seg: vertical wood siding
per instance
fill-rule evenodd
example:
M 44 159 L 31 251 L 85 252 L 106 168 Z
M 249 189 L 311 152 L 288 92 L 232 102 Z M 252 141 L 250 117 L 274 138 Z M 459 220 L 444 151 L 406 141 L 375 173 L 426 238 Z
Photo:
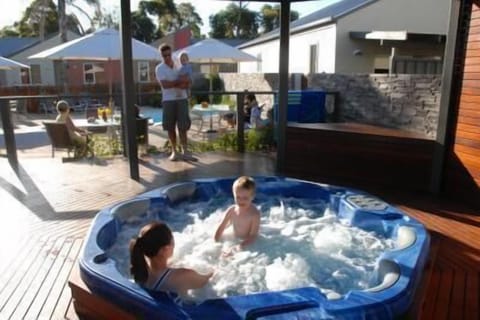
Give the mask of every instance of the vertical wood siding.
M 458 97 L 453 115 L 454 123 L 450 150 L 446 164 L 445 178 L 445 189 L 448 194 L 458 198 L 462 198 L 469 202 L 480 205 L 480 92 L 480 12 L 479 1 L 471 2 L 463 8 L 459 24 L 459 35 L 455 67 L 456 77 L 462 86 L 458 89 Z

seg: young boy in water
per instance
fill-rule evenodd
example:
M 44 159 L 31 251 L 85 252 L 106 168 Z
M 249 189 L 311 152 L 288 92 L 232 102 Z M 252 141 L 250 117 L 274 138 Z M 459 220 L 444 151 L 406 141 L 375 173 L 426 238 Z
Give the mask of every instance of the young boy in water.
M 235 237 L 242 240 L 239 245 L 237 245 L 224 252 L 224 255 L 229 255 L 236 251 L 240 250 L 253 243 L 258 235 L 260 220 L 260 211 L 252 204 L 255 194 L 255 182 L 252 177 L 242 176 L 237 179 L 233 184 L 232 190 L 234 196 L 235 204 L 229 207 L 226 211 L 223 220 L 217 229 L 214 238 L 216 242 L 220 241 L 225 229 L 232 224 Z

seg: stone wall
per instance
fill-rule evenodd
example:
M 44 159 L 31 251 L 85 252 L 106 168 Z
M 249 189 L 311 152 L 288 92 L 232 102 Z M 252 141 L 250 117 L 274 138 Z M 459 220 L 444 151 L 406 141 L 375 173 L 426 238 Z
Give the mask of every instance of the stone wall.
M 309 88 L 329 90 L 339 92 L 337 104 L 338 108 L 338 121 L 343 122 L 351 121 L 406 130 L 424 134 L 428 137 L 435 138 L 438 121 L 440 103 L 441 81 L 441 75 L 376 75 L 360 74 L 353 75 L 331 74 L 316 74 L 308 78 Z
M 303 86 L 309 89 L 319 89 L 338 92 L 334 121 L 342 122 L 356 122 L 406 130 L 423 134 L 430 138 L 435 139 L 438 121 L 441 84 L 441 75 L 399 75 L 359 74 L 314 74 L 304 79 Z M 219 75 L 224 83 L 226 91 L 278 91 L 278 74 L 246 74 L 224 73 Z M 268 107 L 273 105 L 273 95 L 258 95 L 257 100 L 261 103 L 266 103 Z M 294 75 L 290 82 L 291 88 L 297 87 L 298 82 Z
M 242 91 L 246 90 L 251 91 L 274 91 L 278 90 L 279 82 L 279 78 L 278 74 L 250 73 L 252 74 L 244 73 L 220 73 L 220 78 L 224 81 L 225 91 Z M 272 93 L 268 95 L 256 95 L 257 101 L 262 104 L 263 103 L 270 107 L 273 106 L 274 97 Z

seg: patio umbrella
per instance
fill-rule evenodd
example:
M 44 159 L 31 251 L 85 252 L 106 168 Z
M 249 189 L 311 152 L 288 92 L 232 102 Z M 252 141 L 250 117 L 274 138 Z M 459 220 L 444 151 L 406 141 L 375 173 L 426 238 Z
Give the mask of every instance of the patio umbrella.
M 29 66 L 10 59 L 0 56 L 0 69 L 3 70 L 9 70 L 19 68 L 30 68 Z
M 85 73 L 93 73 L 104 72 L 104 68 L 101 68 L 103 67 L 97 65 L 93 65 L 91 69 L 85 71 Z
M 108 61 L 121 59 L 121 47 L 120 34 L 117 30 L 108 28 L 99 30 L 95 32 L 65 43 L 59 45 L 28 57 L 30 59 L 38 59 L 44 58 L 54 60 L 79 60 Z M 161 57 L 157 49 L 143 42 L 132 38 L 132 58 L 135 60 L 154 60 L 159 61 Z M 112 90 L 111 77 L 109 80 L 109 90 L 110 96 Z
M 210 64 L 210 72 L 212 64 L 227 63 L 234 63 L 252 61 L 257 61 L 257 58 L 238 49 L 215 39 L 209 38 L 210 39 L 205 39 L 182 49 L 176 51 L 174 55 L 178 56 L 181 52 L 185 52 L 188 54 L 190 62 Z M 210 77 L 210 91 L 212 91 L 212 77 Z
M 215 39 L 209 38 L 179 50 L 175 53 L 185 52 L 188 54 L 191 62 L 200 63 L 233 63 L 251 61 L 257 61 L 257 58 L 238 49 Z

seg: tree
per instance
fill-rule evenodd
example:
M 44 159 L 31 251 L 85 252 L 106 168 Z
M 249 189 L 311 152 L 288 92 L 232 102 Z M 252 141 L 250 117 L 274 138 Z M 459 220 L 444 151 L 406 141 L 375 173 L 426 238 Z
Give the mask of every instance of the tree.
M 111 14 L 103 14 L 102 9 L 100 5 L 100 0 L 82 0 L 86 3 L 95 8 L 94 12 L 93 17 L 88 14 L 84 9 L 75 3 L 75 0 L 67 0 L 66 4 L 82 14 L 82 15 L 88 19 L 91 26 L 88 30 L 90 31 L 94 31 L 96 26 L 103 26 L 106 24 L 104 21 L 112 20 L 114 24 L 116 20 L 111 17 L 104 17 Z
M 67 42 L 67 38 L 66 19 L 66 0 L 58 0 L 58 28 L 60 35 L 61 41 L 63 42 Z
M 52 0 L 34 0 L 30 6 L 26 8 L 20 21 L 14 23 L 13 28 L 20 37 L 35 37 L 39 36 L 43 38 L 45 33 L 52 33 L 58 30 L 57 24 L 58 18 L 55 5 Z
M 131 13 L 131 17 L 132 21 L 132 37 L 144 42 L 149 43 L 153 41 L 155 36 L 155 30 L 156 26 L 152 21 L 147 15 L 145 11 L 138 10 Z
M 75 0 L 58 0 L 58 28 L 62 42 L 67 42 L 67 34 L 68 26 L 66 12 L 66 4 L 70 5 L 84 14 L 92 21 L 90 17 L 85 11 L 75 4 Z M 82 0 L 87 4 L 95 7 L 95 13 L 101 16 L 100 0 Z
M 281 9 L 279 5 L 274 5 L 273 7 L 270 5 L 265 5 L 261 8 L 260 15 L 260 24 L 262 28 L 262 33 L 266 33 L 271 31 L 280 27 L 280 9 Z M 290 21 L 298 20 L 300 14 L 296 11 L 291 11 L 290 16 Z
M 191 3 L 180 3 L 177 7 L 177 14 L 178 18 L 177 23 L 173 26 L 175 31 L 188 25 L 192 31 L 194 37 L 199 38 L 201 37 L 199 25 L 203 25 L 203 22 L 200 16 L 192 5 Z
M 119 29 L 119 25 L 118 16 L 115 12 L 95 12 L 93 17 L 92 20 L 92 27 L 93 31 L 98 27 L 104 27 L 108 28 Z
M 140 1 L 138 10 L 145 15 L 149 14 L 157 17 L 158 27 L 155 33 L 155 37 L 159 38 L 164 36 L 171 29 L 171 25 L 174 18 L 177 14 L 175 3 L 171 0 L 153 0 L 151 1 Z
M 16 22 L 11 26 L 4 27 L 0 32 L 0 36 L 36 37 L 40 37 L 43 41 L 45 34 L 58 33 L 59 22 L 57 8 L 52 0 L 35 0 L 25 10 L 20 21 Z M 73 14 L 66 15 L 66 28 L 80 34 L 83 34 L 83 29 L 77 17 Z
M 258 13 L 250 10 L 245 7 L 241 7 L 235 4 L 230 4 L 223 10 L 214 15 L 210 15 L 210 26 L 212 31 L 208 34 L 213 38 L 239 38 L 250 39 L 256 37 L 258 34 Z

